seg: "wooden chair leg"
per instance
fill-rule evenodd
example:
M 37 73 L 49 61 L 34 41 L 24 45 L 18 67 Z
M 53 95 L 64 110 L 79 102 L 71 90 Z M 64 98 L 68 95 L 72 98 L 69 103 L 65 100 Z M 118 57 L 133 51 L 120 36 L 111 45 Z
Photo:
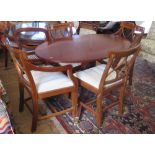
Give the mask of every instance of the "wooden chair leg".
M 24 88 L 22 84 L 19 84 L 19 91 L 20 99 L 19 108 L 19 112 L 23 112 L 24 108 Z
M 101 98 L 97 98 L 96 105 L 97 103 L 96 112 L 96 122 L 98 127 L 100 128 L 102 125 L 103 119 L 103 115 L 102 117 L 103 113 L 102 104 L 102 99 Z
M 79 104 L 77 112 L 77 116 L 79 119 L 80 120 L 83 112 L 84 110 L 83 106 L 80 104 Z
M 77 104 L 78 106 L 77 102 L 78 104 L 77 100 L 78 96 L 77 92 L 72 92 L 71 95 L 72 107 L 73 107 L 72 116 L 74 119 L 77 115 Z
M 129 84 L 131 87 L 132 83 L 132 78 L 133 76 L 134 64 L 131 68 L 129 75 Z
M 32 123 L 31 132 L 35 132 L 37 128 L 38 112 L 38 100 L 33 100 L 33 110 Z
M 125 87 L 121 87 L 120 91 L 119 100 L 119 114 L 122 115 L 124 111 L 124 104 L 123 103 L 124 99 Z

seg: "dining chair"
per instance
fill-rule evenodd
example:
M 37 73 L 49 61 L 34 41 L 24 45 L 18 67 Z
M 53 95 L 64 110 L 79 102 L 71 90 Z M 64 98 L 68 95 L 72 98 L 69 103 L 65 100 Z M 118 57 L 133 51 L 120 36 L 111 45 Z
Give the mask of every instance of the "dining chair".
M 66 23 L 62 23 L 54 24 L 52 28 L 49 29 L 50 33 L 51 33 L 51 37 L 52 43 L 54 43 L 58 41 L 63 41 L 72 40 L 73 34 L 73 30 L 74 24 L 71 22 L 64 22 Z M 62 63 L 64 62 L 58 64 L 61 66 L 63 66 L 71 64 L 71 65 L 75 71 L 76 70 L 77 70 L 81 68 L 81 63 Z
M 115 35 L 119 35 L 124 38 L 128 39 L 131 43 L 130 47 L 133 47 L 140 43 L 140 42 L 144 35 L 144 30 L 146 29 L 142 27 L 130 22 L 121 22 L 120 27 L 120 28 L 115 34 Z M 132 85 L 132 81 L 134 66 L 135 62 L 134 62 L 132 67 L 131 67 L 129 79 L 129 84 Z
M 137 25 L 135 25 L 135 27 L 133 37 L 131 44 L 131 47 L 136 45 L 139 44 L 144 36 L 145 28 Z
M 140 43 L 141 40 L 144 35 L 145 28 L 137 25 L 135 23 L 127 22 L 121 22 L 120 27 L 120 28 L 115 34 L 115 35 L 119 35 L 126 39 L 128 39 L 131 43 L 131 47 L 133 44 L 133 46 Z
M 79 84 L 83 87 L 96 94 L 96 98 L 91 100 L 87 102 L 81 100 L 80 103 L 80 107 L 83 108 L 87 109 L 89 111 L 95 116 L 97 125 L 99 127 L 101 127 L 103 120 L 103 112 L 116 105 L 118 105 L 118 108 L 119 114 L 123 114 L 123 101 L 130 70 L 140 50 L 140 45 L 138 45 L 132 48 L 131 48 L 124 51 L 115 51 L 109 52 L 109 60 L 107 64 L 101 64 L 97 66 L 81 71 L 77 72 L 73 75 L 79 79 Z M 81 92 L 82 95 L 85 92 Z M 95 103 L 95 106 L 91 105 Z M 108 100 L 108 105 L 107 103 Z
M 137 25 L 135 25 L 134 34 L 133 35 L 133 39 L 132 39 L 130 47 L 133 47 L 139 44 L 140 44 L 141 41 L 144 36 L 144 34 L 145 28 Z M 134 67 L 135 61 L 131 67 L 130 73 L 129 76 L 129 85 L 132 85 L 132 81 L 133 77 L 132 79 L 133 75 Z
M 114 30 L 114 34 L 113 32 L 111 32 L 112 30 L 109 31 L 108 29 L 107 32 L 108 30 L 107 35 L 108 33 L 111 34 L 118 36 L 119 36 L 126 39 L 130 41 L 132 41 L 134 33 L 135 25 L 135 24 L 131 22 L 127 22 L 123 21 L 125 22 L 109 22 L 109 25 L 107 24 L 108 27 L 110 24 L 110 30 L 111 28 L 112 26 L 116 24 L 117 30 Z M 108 60 L 108 58 L 104 58 L 106 59 L 102 59 L 97 62 L 104 64 L 107 64 Z
M 68 40 L 72 39 L 73 34 L 73 30 L 74 24 L 71 22 L 64 22 L 66 23 L 61 23 L 53 24 L 51 28 L 51 25 L 48 30 L 49 30 L 51 38 L 51 39 L 53 42 L 58 41 L 64 40 L 65 38 L 65 40 L 70 39 Z
M 34 51 L 37 46 L 46 41 L 48 41 L 50 44 L 50 38 L 49 34 L 47 30 L 43 28 L 36 28 L 29 27 L 25 28 L 20 28 L 15 31 L 13 36 L 15 41 L 18 46 L 18 48 L 26 52 L 28 56 L 28 59 L 35 63 L 40 62 L 42 63 L 42 60 L 41 60 L 36 56 Z
M 79 25 L 77 30 L 77 34 L 82 35 L 92 34 L 96 34 L 97 28 L 99 26 L 99 22 L 93 22 L 87 21 L 89 22 L 83 21 L 79 21 Z
M 139 26 L 134 23 L 130 22 L 121 22 L 120 24 L 120 28 L 116 33 L 115 31 L 114 35 L 117 35 L 130 41 L 131 43 L 130 47 L 133 47 L 139 44 L 144 35 L 144 31 L 145 29 L 143 27 Z M 132 79 L 134 67 L 135 62 L 134 62 L 132 67 L 131 67 L 129 79 L 129 84 L 132 85 Z M 104 59 L 100 61 L 100 63 L 104 63 L 106 64 L 108 60 L 109 59 Z
M 74 119 L 76 115 L 77 105 L 77 87 L 78 89 L 77 79 L 73 76 L 72 72 L 72 68 L 70 65 L 62 67 L 55 67 L 51 65 L 37 66 L 31 63 L 32 62 L 28 60 L 28 58 L 27 54 L 23 51 L 19 49 L 11 48 L 8 45 L 7 47 L 9 50 L 16 68 L 18 73 L 19 87 L 20 101 L 19 106 L 19 110 L 21 113 L 24 109 L 24 105 L 26 105 L 32 114 L 32 125 L 31 130 L 32 132 L 36 131 L 37 127 L 37 121 L 39 120 L 48 119 L 48 118 L 63 114 L 67 112 L 71 112 Z M 71 106 L 64 110 L 59 111 L 55 111 L 52 113 L 47 115 L 39 116 L 39 106 L 38 102 L 40 99 L 44 99 L 49 97 L 54 96 L 61 94 L 69 94 L 67 93 L 71 94 Z M 30 96 L 29 98 L 24 99 L 24 90 L 28 90 L 27 91 Z M 30 105 L 26 102 L 30 99 L 32 99 L 32 108 L 30 108 Z

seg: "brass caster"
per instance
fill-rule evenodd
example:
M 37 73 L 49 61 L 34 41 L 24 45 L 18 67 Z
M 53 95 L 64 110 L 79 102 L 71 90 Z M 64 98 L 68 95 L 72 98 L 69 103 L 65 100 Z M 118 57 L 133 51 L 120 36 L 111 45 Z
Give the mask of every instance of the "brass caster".
M 77 125 L 79 121 L 79 117 L 75 117 L 74 119 L 73 117 L 73 121 L 74 125 Z

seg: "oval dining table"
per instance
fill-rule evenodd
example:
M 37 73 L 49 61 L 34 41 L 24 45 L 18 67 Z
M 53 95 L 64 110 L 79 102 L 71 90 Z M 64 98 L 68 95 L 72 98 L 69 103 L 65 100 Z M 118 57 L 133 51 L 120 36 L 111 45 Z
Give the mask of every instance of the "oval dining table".
M 88 35 L 84 35 L 82 36 L 78 35 L 74 35 L 72 39 L 54 42 L 50 44 L 46 42 L 38 46 L 35 50 L 35 54 L 41 59 L 49 63 L 85 63 L 94 62 L 94 61 L 103 59 L 108 57 L 108 53 L 111 51 L 119 51 L 123 50 L 128 49 L 131 43 L 127 40 L 118 36 L 114 35 L 112 35 L 106 34 L 108 35 L 100 34 L 92 34 Z

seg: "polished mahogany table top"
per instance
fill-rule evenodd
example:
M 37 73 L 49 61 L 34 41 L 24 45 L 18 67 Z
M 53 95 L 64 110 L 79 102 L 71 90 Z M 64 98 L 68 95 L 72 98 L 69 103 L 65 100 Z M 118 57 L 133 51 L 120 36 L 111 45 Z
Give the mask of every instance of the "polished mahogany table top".
M 110 51 L 118 51 L 128 49 L 131 43 L 127 40 L 114 35 L 92 34 L 90 35 L 85 35 L 81 36 L 77 35 L 73 36 L 73 39 L 69 40 L 61 41 L 59 41 L 49 44 L 46 42 L 38 46 L 35 50 L 36 55 L 41 59 L 42 59 L 47 62 L 52 63 L 52 62 L 59 63 L 61 62 L 66 63 L 85 63 L 90 62 L 104 58 L 107 58 Z

